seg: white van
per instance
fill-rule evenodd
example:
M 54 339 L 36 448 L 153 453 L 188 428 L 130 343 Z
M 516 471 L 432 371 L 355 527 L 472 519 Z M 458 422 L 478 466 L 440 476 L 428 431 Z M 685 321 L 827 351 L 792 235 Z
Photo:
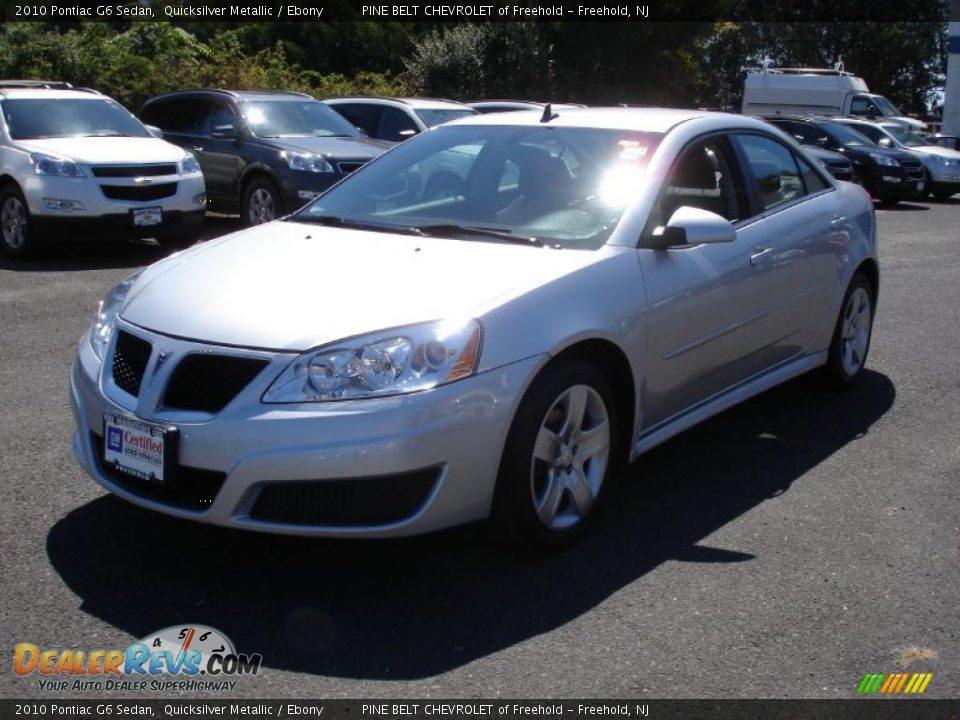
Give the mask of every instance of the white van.
M 906 117 L 884 96 L 870 93 L 866 83 L 859 77 L 839 69 L 797 68 L 768 68 L 763 70 L 748 72 L 745 83 L 742 110 L 744 115 L 841 115 L 875 117 L 895 121 L 912 129 L 927 130 L 926 124 L 918 120 Z

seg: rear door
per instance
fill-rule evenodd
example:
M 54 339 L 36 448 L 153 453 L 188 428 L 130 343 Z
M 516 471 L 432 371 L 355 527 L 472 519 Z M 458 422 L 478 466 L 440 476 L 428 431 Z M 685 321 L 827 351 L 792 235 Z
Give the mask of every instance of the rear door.
M 760 233 L 757 242 L 764 254 L 755 261 L 766 266 L 765 297 L 761 303 L 767 314 L 769 332 L 764 365 L 773 366 L 790 360 L 810 349 L 810 344 L 822 327 L 836 286 L 837 260 L 834 249 L 838 240 L 845 244 L 848 221 L 841 213 L 839 195 L 827 177 L 777 138 L 759 133 L 740 133 L 734 137 L 738 151 L 746 170 L 749 188 L 762 213 L 762 219 L 756 226 Z

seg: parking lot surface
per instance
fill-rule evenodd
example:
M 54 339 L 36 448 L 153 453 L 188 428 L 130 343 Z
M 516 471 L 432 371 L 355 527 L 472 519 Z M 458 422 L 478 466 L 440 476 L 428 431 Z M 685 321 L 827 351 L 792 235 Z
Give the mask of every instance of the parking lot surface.
M 567 552 L 545 557 L 515 556 L 488 547 L 475 527 L 405 541 L 353 543 L 265 536 L 198 525 L 141 510 L 107 494 L 80 471 L 72 456 L 67 372 L 77 343 L 103 293 L 133 269 L 163 257 L 164 251 L 148 244 L 58 247 L 36 262 L 0 261 L 0 648 L 0 697 L 84 697 L 83 693 L 42 691 L 35 675 L 20 679 L 9 664 L 15 643 L 30 642 L 43 648 L 122 649 L 138 638 L 174 624 L 201 623 L 224 631 L 241 652 L 263 654 L 261 674 L 239 680 L 234 692 L 196 697 L 535 697 L 852 697 L 865 672 L 933 671 L 925 696 L 960 698 L 960 198 L 946 203 L 911 203 L 878 211 L 882 270 L 879 310 L 867 373 L 853 393 L 835 394 L 802 377 L 684 433 L 630 465 L 591 534 Z M 235 229 L 235 223 L 219 218 L 209 228 L 210 236 Z

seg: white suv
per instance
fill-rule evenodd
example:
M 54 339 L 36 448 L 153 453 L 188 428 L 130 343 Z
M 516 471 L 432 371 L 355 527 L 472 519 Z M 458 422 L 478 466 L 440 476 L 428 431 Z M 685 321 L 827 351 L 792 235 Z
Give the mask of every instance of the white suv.
M 0 80 L 0 248 L 11 256 L 26 256 L 45 238 L 61 240 L 78 237 L 84 229 L 92 236 L 156 237 L 161 243 L 179 246 L 191 243 L 199 234 L 206 202 L 204 180 L 197 161 L 191 153 L 154 136 L 152 132 L 117 102 L 93 90 L 76 89 L 66 83 Z

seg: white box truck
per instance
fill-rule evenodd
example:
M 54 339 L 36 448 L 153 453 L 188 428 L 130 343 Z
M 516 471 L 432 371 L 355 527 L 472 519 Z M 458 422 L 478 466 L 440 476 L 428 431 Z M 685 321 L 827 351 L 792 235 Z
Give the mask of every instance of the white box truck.
M 841 115 L 884 118 L 895 121 L 912 129 L 924 131 L 928 128 L 922 121 L 906 117 L 884 96 L 870 93 L 866 84 L 861 78 L 840 69 L 798 68 L 766 68 L 758 71 L 749 71 L 745 81 L 742 110 L 744 115 Z

